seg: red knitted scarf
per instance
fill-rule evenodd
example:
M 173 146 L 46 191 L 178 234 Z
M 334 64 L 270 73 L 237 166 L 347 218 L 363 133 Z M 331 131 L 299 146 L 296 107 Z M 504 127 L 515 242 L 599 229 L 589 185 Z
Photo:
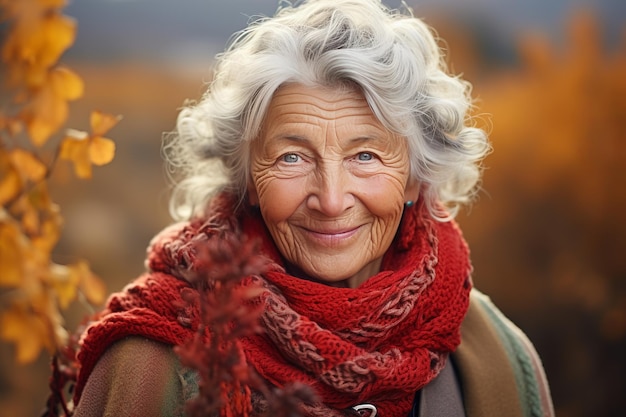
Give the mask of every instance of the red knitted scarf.
M 84 336 L 78 358 L 81 366 L 75 393 L 75 402 L 79 400 L 85 382 L 97 360 L 109 345 L 126 336 L 140 335 L 169 344 L 181 344 L 192 336 L 198 317 L 197 312 L 180 313 L 179 292 L 190 285 L 185 278 L 198 268 L 194 247 L 218 231 L 230 231 L 261 239 L 263 253 L 274 261 L 276 267 L 259 278 L 266 289 L 261 324 L 266 332 L 243 339 L 242 344 L 247 361 L 266 380 L 279 387 L 294 381 L 304 382 L 314 389 L 323 403 L 309 410 L 311 415 L 346 415 L 341 411 L 362 403 L 375 404 L 381 417 L 405 417 L 410 410 L 414 394 L 438 375 L 448 356 L 460 343 L 460 325 L 468 307 L 471 269 L 467 247 L 455 222 L 440 223 L 431 219 L 422 203 L 406 209 L 398 234 L 383 260 L 381 271 L 357 288 L 338 288 L 297 278 L 284 272 L 283 262 L 258 213 L 242 214 L 240 222 L 233 214 L 233 208 L 227 199 L 217 199 L 207 217 L 168 228 L 153 240 L 147 262 L 150 272 L 110 299 L 98 322 L 91 326 Z

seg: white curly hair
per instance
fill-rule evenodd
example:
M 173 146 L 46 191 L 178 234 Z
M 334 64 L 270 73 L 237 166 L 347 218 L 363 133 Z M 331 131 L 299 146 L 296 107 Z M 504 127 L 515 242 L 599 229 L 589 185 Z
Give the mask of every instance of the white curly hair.
M 421 193 L 432 216 L 442 221 L 454 218 L 461 204 L 469 202 L 476 193 L 481 175 L 481 162 L 490 149 L 486 133 L 475 126 L 469 114 L 472 104 L 470 83 L 450 74 L 434 31 L 408 9 L 398 10 L 390 9 L 377 0 L 310 0 L 298 5 L 282 5 L 274 16 L 258 18 L 234 36 L 226 50 L 217 56 L 214 76 L 201 100 L 182 109 L 178 117 L 176 130 L 166 137 L 163 150 L 174 184 L 169 211 L 177 220 L 201 213 L 210 198 L 222 190 L 230 190 L 244 201 L 250 172 L 250 144 L 257 136 L 269 103 L 276 90 L 285 83 L 299 83 L 309 86 L 352 85 L 361 90 L 375 115 L 388 129 L 405 137 L 409 144 L 411 175 L 421 183 Z

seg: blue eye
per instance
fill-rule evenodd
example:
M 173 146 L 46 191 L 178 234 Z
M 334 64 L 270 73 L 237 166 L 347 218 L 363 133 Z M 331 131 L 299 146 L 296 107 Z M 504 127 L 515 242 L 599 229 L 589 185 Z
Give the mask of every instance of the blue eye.
M 283 155 L 281 158 L 283 162 L 290 163 L 295 163 L 299 161 L 300 157 L 296 154 L 292 153 L 290 153 Z
M 372 153 L 366 152 L 362 152 L 357 155 L 357 159 L 360 161 L 370 161 L 374 159 L 374 155 Z

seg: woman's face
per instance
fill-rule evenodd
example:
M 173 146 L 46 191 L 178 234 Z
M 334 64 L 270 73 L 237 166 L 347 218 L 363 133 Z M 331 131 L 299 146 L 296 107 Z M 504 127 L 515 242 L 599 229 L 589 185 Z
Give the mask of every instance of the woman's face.
M 294 84 L 282 86 L 273 96 L 259 137 L 252 145 L 251 169 L 252 175 L 249 191 L 250 203 L 259 205 L 264 220 L 280 252 L 303 276 L 331 284 L 357 286 L 379 271 L 383 255 L 391 244 L 400 222 L 405 201 L 417 199 L 417 185 L 409 182 L 409 162 L 407 140 L 388 131 L 375 117 L 362 94 L 356 90 L 315 88 Z

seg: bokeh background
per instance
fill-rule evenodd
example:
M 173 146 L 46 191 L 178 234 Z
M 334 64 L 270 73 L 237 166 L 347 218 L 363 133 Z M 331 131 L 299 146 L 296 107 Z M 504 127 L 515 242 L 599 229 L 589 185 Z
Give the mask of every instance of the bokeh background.
M 531 337 L 543 359 L 559 417 L 626 416 L 626 114 L 626 2 L 619 0 L 406 0 L 416 14 L 435 27 L 448 46 L 451 68 L 473 82 L 479 123 L 490 131 L 494 152 L 488 157 L 480 199 L 458 218 L 472 249 L 476 286 L 490 295 L 499 307 Z M 198 99 L 210 79 L 213 56 L 223 48 L 230 34 L 241 29 L 254 15 L 272 15 L 279 0 L 73 0 L 64 12 L 78 20 L 78 39 L 62 60 L 85 80 L 86 96 L 72 104 L 70 126 L 87 130 L 88 114 L 94 108 L 125 117 L 109 136 L 117 141 L 117 156 L 111 164 L 94 170 L 94 179 L 85 183 L 73 179 L 69 168 L 58 170 L 54 179 L 54 195 L 66 220 L 64 236 L 54 256 L 62 264 L 82 257 L 90 261 L 93 270 L 106 281 L 109 291 L 116 291 L 143 270 L 143 258 L 149 239 L 170 221 L 167 209 L 167 182 L 161 159 L 161 137 L 173 128 L 177 112 L 187 99 Z M 1 344 L 0 349 L 0 416 L 37 416 L 41 410 L 47 394 L 49 357 L 44 354 L 34 365 L 15 365 L 12 346 Z M 76 305 L 67 314 L 68 325 L 73 327 L 88 310 Z M 391 7 L 400 7 L 400 1 L 386 1 Z

